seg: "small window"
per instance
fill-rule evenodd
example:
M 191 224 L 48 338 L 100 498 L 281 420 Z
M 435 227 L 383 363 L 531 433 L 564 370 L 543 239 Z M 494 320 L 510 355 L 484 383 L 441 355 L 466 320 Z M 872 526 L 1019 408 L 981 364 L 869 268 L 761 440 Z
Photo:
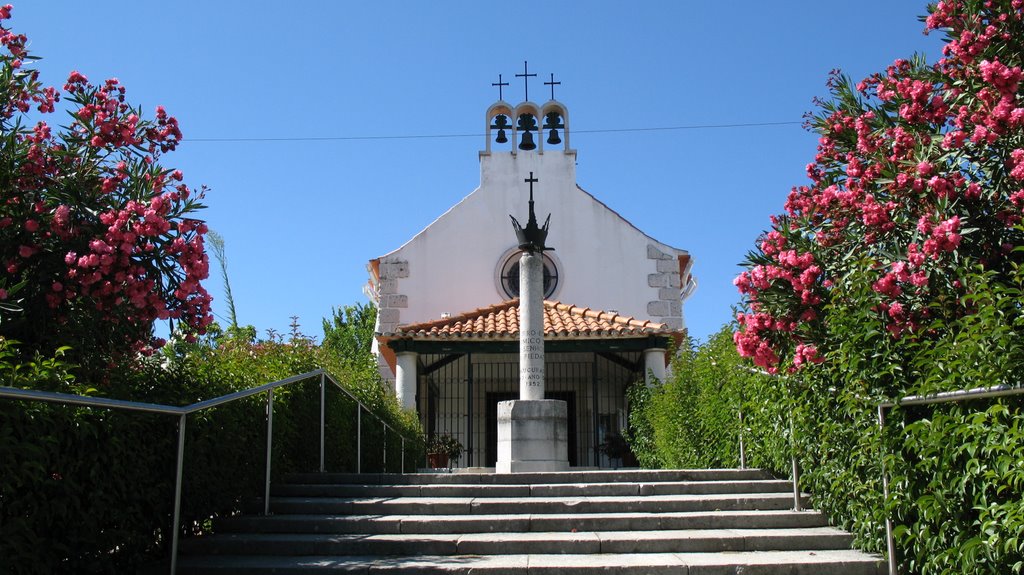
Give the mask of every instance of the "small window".
M 520 296 L 520 275 L 519 262 L 522 252 L 516 252 L 507 258 L 501 269 L 500 280 L 501 288 L 509 298 L 515 298 Z M 555 293 L 558 283 L 558 270 L 554 262 L 548 255 L 543 254 L 543 283 L 544 299 L 550 298 Z

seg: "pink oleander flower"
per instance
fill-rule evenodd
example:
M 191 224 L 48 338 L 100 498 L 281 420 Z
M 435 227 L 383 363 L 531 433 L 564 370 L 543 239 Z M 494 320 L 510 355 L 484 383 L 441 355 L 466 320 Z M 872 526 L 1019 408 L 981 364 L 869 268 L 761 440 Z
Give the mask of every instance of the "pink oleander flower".
M 1011 158 L 1009 162 L 1010 176 L 1019 180 L 1024 180 L 1024 149 L 1016 149 L 1011 152 Z

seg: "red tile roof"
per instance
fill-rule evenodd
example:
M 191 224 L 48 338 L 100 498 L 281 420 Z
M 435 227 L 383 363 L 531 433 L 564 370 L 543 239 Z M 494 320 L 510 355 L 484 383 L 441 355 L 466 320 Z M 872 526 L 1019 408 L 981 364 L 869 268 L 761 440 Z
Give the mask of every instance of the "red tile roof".
M 603 311 L 564 304 L 554 301 L 544 301 L 544 321 L 545 337 L 569 339 L 580 337 L 634 337 L 652 334 L 671 334 L 675 332 L 664 324 Z M 387 337 L 404 337 L 438 339 L 460 338 L 511 339 L 517 338 L 519 333 L 519 299 L 513 299 L 494 305 L 440 320 L 399 326 L 395 333 L 381 334 Z

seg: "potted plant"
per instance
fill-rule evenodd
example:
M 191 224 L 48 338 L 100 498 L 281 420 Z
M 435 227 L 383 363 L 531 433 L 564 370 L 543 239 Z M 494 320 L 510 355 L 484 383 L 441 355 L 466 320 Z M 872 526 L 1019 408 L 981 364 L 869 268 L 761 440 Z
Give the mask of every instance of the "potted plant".
M 612 461 L 618 460 L 622 466 L 627 455 L 631 453 L 628 443 L 622 435 L 614 431 L 606 434 L 604 442 L 598 445 L 601 452 L 605 454 Z
M 463 449 L 462 444 L 456 439 L 450 435 L 446 434 L 432 436 L 427 443 L 427 450 L 428 466 L 432 468 L 451 468 L 451 463 L 460 457 Z

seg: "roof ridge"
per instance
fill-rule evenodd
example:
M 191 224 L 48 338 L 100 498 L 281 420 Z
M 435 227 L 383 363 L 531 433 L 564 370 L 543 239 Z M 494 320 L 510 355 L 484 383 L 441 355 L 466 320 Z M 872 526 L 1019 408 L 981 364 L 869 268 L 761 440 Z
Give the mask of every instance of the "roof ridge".
M 647 334 L 672 332 L 666 324 L 638 318 L 613 312 L 608 312 L 552 300 L 544 300 L 544 332 L 554 337 L 603 336 L 637 336 Z M 462 337 L 469 338 L 514 336 L 519 333 L 519 298 L 513 298 L 451 317 L 399 326 L 396 331 L 386 335 L 399 335 L 427 337 Z

